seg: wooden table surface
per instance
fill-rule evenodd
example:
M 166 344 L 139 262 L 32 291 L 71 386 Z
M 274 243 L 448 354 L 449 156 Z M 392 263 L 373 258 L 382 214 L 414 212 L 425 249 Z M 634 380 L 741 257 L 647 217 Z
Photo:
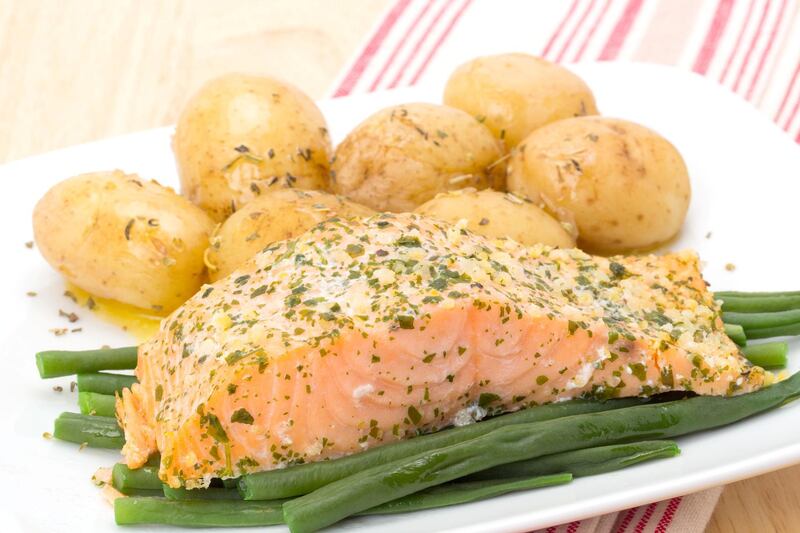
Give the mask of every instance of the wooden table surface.
M 275 75 L 295 84 L 317 99 L 324 95 L 387 5 L 388 0 L 283 0 L 223 2 L 215 0 L 125 1 L 3 0 L 0 9 L 0 163 L 91 140 L 174 123 L 184 99 L 206 79 L 230 70 Z M 800 466 L 728 485 L 709 526 L 708 532 L 800 531 Z

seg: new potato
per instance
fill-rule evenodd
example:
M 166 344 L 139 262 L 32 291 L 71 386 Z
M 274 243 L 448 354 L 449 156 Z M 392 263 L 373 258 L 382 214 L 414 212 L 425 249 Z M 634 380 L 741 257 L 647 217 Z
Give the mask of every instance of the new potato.
M 214 222 L 196 206 L 170 189 L 119 171 L 78 175 L 55 185 L 38 201 L 33 214 L 33 226 L 36 243 L 45 259 L 69 281 L 92 294 L 148 309 L 169 311 L 177 307 L 197 291 L 206 278 L 203 256 Z
M 595 99 L 588 85 L 580 78 L 562 66 L 528 54 L 511 53 L 477 58 L 458 67 L 449 78 L 444 91 L 444 104 L 463 110 L 481 120 L 497 138 L 503 140 L 508 148 L 513 148 L 527 135 L 536 129 L 554 121 L 577 116 L 597 114 Z
M 266 193 L 246 205 L 221 224 L 212 236 L 206 259 L 211 279 L 215 280 L 225 277 L 271 242 L 292 238 L 308 230 L 320 222 L 335 216 L 347 217 L 372 215 L 375 211 L 339 196 L 319 191 L 305 191 L 293 189 L 277 189 Z
M 656 132 L 632 122 L 602 117 L 580 117 L 552 123 L 533 132 L 512 153 L 508 166 L 508 189 L 544 203 L 550 211 L 571 216 L 578 228 L 580 246 L 596 252 L 613 253 L 650 248 L 671 239 L 680 230 L 688 209 L 691 192 L 687 168 L 677 149 Z
M 329 160 L 332 150 L 325 119 L 312 100 L 293 86 L 270 78 L 233 74 L 210 81 L 189 100 L 179 118 L 173 142 L 183 194 L 206 211 L 217 221 L 222 221 L 233 212 L 271 188 L 294 187 L 306 189 L 327 189 L 329 185 Z
M 490 238 L 510 238 L 522 244 L 529 245 L 540 243 L 565 248 L 575 247 L 575 240 L 562 224 L 542 209 L 527 200 L 516 195 L 487 189 L 479 191 L 470 188 L 440 194 L 417 208 L 415 212 L 455 224 L 463 219 L 467 220 L 467 229 Z
M 356 127 L 337 148 L 332 168 L 333 190 L 375 210 L 399 212 L 410 211 L 441 192 L 471 186 L 479 189 L 488 187 L 503 188 L 505 169 L 498 162 L 502 155 L 500 144 L 487 128 L 463 111 L 445 106 L 423 103 L 412 103 L 384 109 L 372 115 Z

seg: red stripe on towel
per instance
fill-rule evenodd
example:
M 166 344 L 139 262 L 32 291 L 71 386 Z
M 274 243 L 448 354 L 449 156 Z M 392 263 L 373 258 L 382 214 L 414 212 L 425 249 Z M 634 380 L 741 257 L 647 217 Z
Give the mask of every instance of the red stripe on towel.
M 541 56 L 546 58 L 548 55 L 555 42 L 560 35 L 566 25 L 571 18 L 577 7 L 579 0 L 574 0 L 566 13 L 564 17 L 550 38 L 542 52 Z
M 720 0 L 699 54 L 693 67 L 693 71 L 702 74 L 706 74 L 717 49 L 720 40 L 728 23 L 733 4 L 733 0 Z
M 426 28 L 424 32 L 416 42 L 410 53 L 389 85 L 388 88 L 393 88 L 397 87 L 406 70 L 415 57 L 416 57 L 423 45 L 430 35 L 432 30 L 452 4 L 454 0 L 447 0 L 439 11 L 435 15 L 433 19 Z
M 724 82 L 735 58 L 739 50 L 747 28 L 747 24 L 751 17 L 755 4 L 755 0 L 750 0 L 747 12 L 742 22 L 742 24 L 733 49 L 724 67 L 719 79 L 720 82 Z
M 681 496 L 670 500 L 665 510 L 654 531 L 654 533 L 667 533 L 667 529 L 671 523 L 683 499 Z
M 749 63 L 751 55 L 755 49 L 758 39 L 760 36 L 769 11 L 770 4 L 769 2 L 765 2 L 761 17 L 759 19 L 758 24 L 752 38 L 748 49 L 740 66 L 736 79 L 732 88 L 733 92 L 737 92 L 744 75 L 746 69 Z
M 457 22 L 472 2 L 472 0 L 466 0 L 459 10 L 455 14 L 445 29 L 439 37 L 431 50 L 411 80 L 412 85 L 416 83 L 424 72 L 428 65 L 450 33 Z
M 632 28 L 634 22 L 640 11 L 643 4 L 643 0 L 630 0 L 626 6 L 622 15 L 615 26 L 610 36 L 598 58 L 600 60 L 613 60 L 618 56 L 627 36 Z
M 749 100 L 751 99 L 760 75 L 764 67 L 779 30 L 783 15 L 787 4 L 786 0 L 782 0 L 775 20 L 766 45 L 761 55 L 755 72 L 752 78 L 745 97 Z
M 578 62 L 582 57 L 586 50 L 600 24 L 603 20 L 611 4 L 611 0 L 606 0 L 606 1 L 586 36 L 578 51 L 572 60 Z
M 410 0 L 399 0 L 388 14 L 355 62 L 335 92 L 333 96 L 344 96 L 349 94 L 363 74 L 370 62 L 392 28 L 410 3 Z
M 595 0 L 590 0 L 585 2 L 587 7 L 581 16 L 565 41 L 560 51 L 555 59 L 556 62 L 561 62 L 569 47 L 571 45 L 577 34 L 582 28 L 595 4 Z
M 397 56 L 413 30 L 427 13 L 433 4 L 432 0 L 429 0 L 415 18 L 407 30 L 402 39 L 399 40 L 373 82 L 370 86 L 369 91 L 372 92 L 376 90 L 379 84 L 388 70 L 394 62 Z

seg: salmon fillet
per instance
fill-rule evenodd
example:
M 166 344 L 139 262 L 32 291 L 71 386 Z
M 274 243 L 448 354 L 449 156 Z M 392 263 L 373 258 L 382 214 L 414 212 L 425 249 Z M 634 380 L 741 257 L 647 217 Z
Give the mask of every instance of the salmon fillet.
M 719 309 L 701 276 L 696 254 L 688 252 L 659 256 L 605 258 L 542 246 L 524 247 L 510 240 L 491 241 L 454 226 L 409 214 L 384 214 L 361 220 L 330 219 L 296 239 L 274 243 L 232 275 L 204 288 L 162 322 L 158 335 L 140 347 L 136 372 L 139 382 L 119 398 L 116 412 L 127 437 L 123 453 L 129 467 L 140 467 L 152 453 L 161 452 L 160 478 L 171 486 L 203 487 L 212 480 L 345 455 L 451 425 L 464 425 L 494 414 L 572 398 L 602 399 L 682 390 L 715 396 L 748 392 L 763 386 L 765 371 L 749 364 L 723 330 Z

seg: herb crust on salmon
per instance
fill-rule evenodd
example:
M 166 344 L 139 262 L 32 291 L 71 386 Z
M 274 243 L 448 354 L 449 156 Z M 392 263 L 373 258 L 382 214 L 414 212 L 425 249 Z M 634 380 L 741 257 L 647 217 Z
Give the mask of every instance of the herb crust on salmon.
M 486 416 L 570 398 L 606 398 L 685 390 L 710 395 L 738 394 L 762 387 L 765 371 L 748 363 L 724 332 L 719 309 L 700 274 L 697 256 L 691 252 L 654 256 L 606 258 L 543 246 L 524 247 L 510 240 L 489 241 L 462 228 L 410 214 L 383 214 L 360 220 L 330 219 L 297 238 L 272 244 L 230 276 L 204 288 L 162 322 L 158 335 L 140 347 L 135 384 L 117 401 L 117 414 L 127 439 L 123 452 L 129 467 L 140 467 L 152 453 L 161 452 L 160 478 L 170 486 L 207 487 L 210 480 L 350 454 L 422 432 L 474 422 Z

